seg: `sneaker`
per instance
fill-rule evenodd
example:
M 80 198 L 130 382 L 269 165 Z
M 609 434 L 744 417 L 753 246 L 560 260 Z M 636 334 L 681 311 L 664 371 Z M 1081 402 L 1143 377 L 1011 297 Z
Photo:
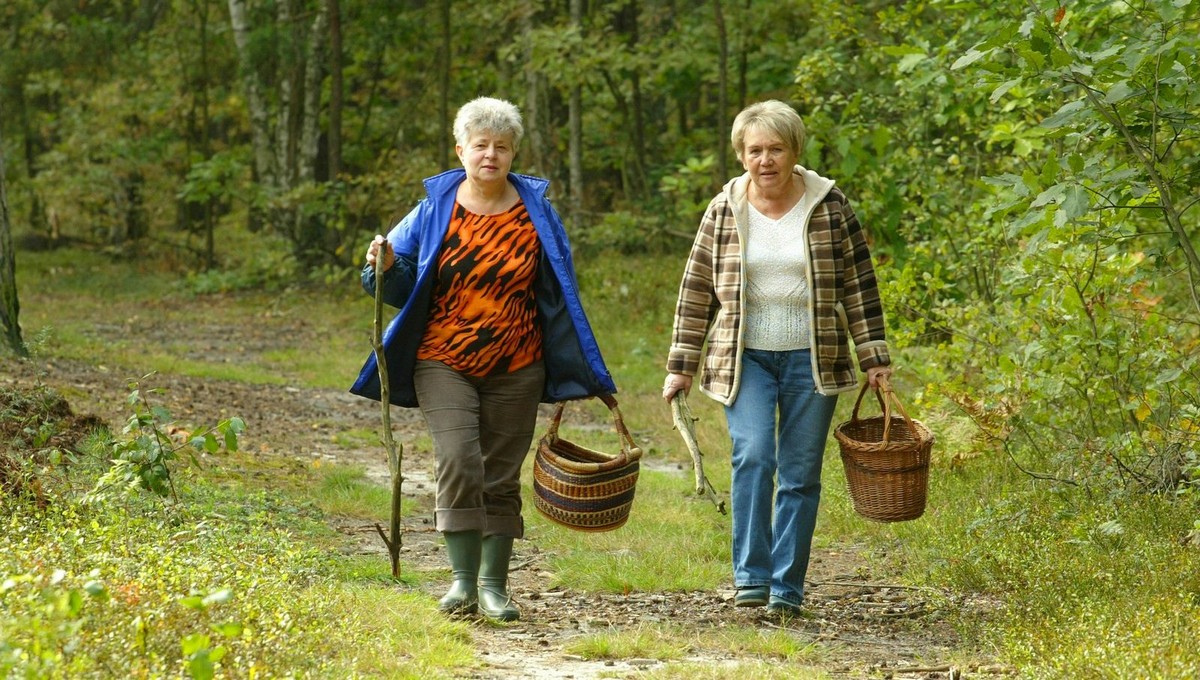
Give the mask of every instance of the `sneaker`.
M 765 586 L 748 586 L 738 588 L 734 598 L 734 603 L 736 607 L 754 607 L 767 605 L 768 601 L 769 589 Z
M 776 596 L 771 596 L 767 605 L 768 613 L 785 618 L 797 617 L 801 615 L 802 611 L 800 606 Z

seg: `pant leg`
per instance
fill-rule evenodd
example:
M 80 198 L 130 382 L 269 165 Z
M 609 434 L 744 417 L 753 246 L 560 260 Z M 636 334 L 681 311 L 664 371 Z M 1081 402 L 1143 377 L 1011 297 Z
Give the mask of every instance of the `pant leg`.
M 524 531 L 520 480 L 521 468 L 529 452 L 534 434 L 539 403 L 544 390 L 545 375 L 544 364 L 540 361 L 514 372 L 489 377 L 480 381 L 480 437 L 484 470 L 482 499 L 486 514 L 485 536 L 495 535 L 522 539 Z
M 772 578 L 772 500 L 776 467 L 776 416 L 778 384 L 770 365 L 770 353 L 747 349 L 743 354 L 740 384 L 735 402 L 725 409 L 732 446 L 732 477 L 731 484 L 734 584 L 738 587 L 770 585 Z
M 439 362 L 423 360 L 416 363 L 414 378 L 417 399 L 433 440 L 436 465 L 435 527 L 439 531 L 483 531 L 486 527 L 486 513 L 483 497 L 485 471 L 480 439 L 480 402 L 477 389 L 468 377 Z
M 773 571 L 771 586 L 771 594 L 798 605 L 804 597 L 804 581 L 808 567 L 821 492 L 821 471 L 826 441 L 837 400 L 836 396 L 825 396 L 816 392 L 811 369 L 811 354 L 809 350 L 779 352 L 779 417 L 777 490 L 775 499 L 772 555 Z

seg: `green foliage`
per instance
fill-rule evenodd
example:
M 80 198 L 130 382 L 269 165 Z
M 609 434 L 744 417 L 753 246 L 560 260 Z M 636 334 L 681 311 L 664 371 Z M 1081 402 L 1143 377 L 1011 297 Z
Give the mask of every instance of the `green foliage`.
M 1178 179 L 1191 172 L 1194 145 L 1179 125 L 1192 115 L 1185 110 L 1200 90 L 1178 77 L 1172 63 L 1192 63 L 1194 50 L 1181 42 L 1185 33 L 1195 36 L 1196 12 L 1182 12 L 1168 3 L 1151 3 L 1137 10 L 1098 3 L 1061 14 L 1055 8 L 992 24 L 992 34 L 957 60 L 953 68 L 983 70 L 977 91 L 990 90 L 990 101 L 1007 101 L 1033 125 L 1004 128 L 1021 143 L 1012 148 L 1022 164 L 985 180 L 989 193 L 979 199 L 1005 248 L 995 288 L 1005 308 L 999 319 L 950 311 L 946 325 L 963 329 L 973 349 L 962 360 L 990 376 L 982 383 L 964 378 L 952 381 L 946 392 L 1022 465 L 1074 484 L 1176 490 L 1188 477 L 1185 460 L 1198 439 L 1184 411 L 1200 394 L 1196 325 L 1180 327 L 1179 319 L 1196 309 L 1189 279 L 1200 274 L 1200 261 L 1192 264 L 1190 236 L 1182 230 L 1170 197 L 1184 190 Z M 1104 23 L 1124 27 L 1112 33 L 1093 30 Z M 988 421 L 981 408 L 1006 416 Z M 1192 273 L 1183 279 L 1167 274 L 1170 270 Z M 1156 65 L 1142 55 L 1162 54 Z
M 249 170 L 246 158 L 239 154 L 230 152 L 219 152 L 209 158 L 198 160 L 191 165 L 179 192 L 180 198 L 191 203 L 201 204 L 216 200 L 229 200 L 238 197 L 238 190 L 244 183 Z
M 1008 488 L 1007 499 L 972 513 L 971 522 L 938 538 L 938 526 L 917 527 L 906 543 L 937 567 L 930 577 L 933 583 L 945 578 L 959 587 L 992 592 L 1004 599 L 996 630 L 982 633 L 986 644 L 1000 644 L 1029 677 L 1089 677 L 1099 668 L 1112 676 L 1183 677 L 1196 673 L 1198 660 L 1187 648 L 1198 631 L 1200 582 L 1195 574 L 1195 547 L 1179 540 L 1193 521 L 1195 504 L 1181 506 L 1164 497 L 1144 497 L 1136 502 L 1072 504 L 1070 495 Z
M 317 620 L 301 613 L 312 607 L 324 607 L 316 578 L 319 555 L 302 547 L 266 516 L 241 516 L 205 517 L 182 505 L 166 520 L 152 505 L 81 505 L 64 499 L 40 515 L 9 505 L 11 514 L 0 541 L 6 548 L 0 562 L 0 598 L 6 614 L 0 622 L 0 672 L 15 677 L 80 677 L 120 668 L 131 674 L 162 674 L 186 669 L 198 678 L 215 667 L 267 670 L 289 666 L 315 668 L 325 654 L 304 658 L 323 643 Z
M 143 495 L 84 504 L 65 494 L 43 512 L 8 496 L 0 496 L 0 510 L 5 518 L 0 539 L 0 668 L 3 677 L 72 678 L 111 675 L 217 677 L 448 677 L 473 663 L 466 624 L 445 619 L 427 595 L 399 590 L 386 574 L 387 560 L 375 559 L 379 574 L 364 581 L 361 567 L 314 545 L 328 530 L 310 503 L 297 503 L 275 492 L 224 489 L 195 478 L 180 488 L 180 501 L 164 516 L 158 503 Z
M 1198 3 L 1162 0 L 1137 3 L 857 2 L 823 7 L 756 0 L 726 6 L 731 50 L 731 93 L 792 100 L 810 127 L 805 164 L 838 180 L 872 238 L 901 383 L 915 412 L 939 434 L 930 508 L 922 521 L 882 527 L 855 518 L 831 464 L 818 541 L 853 536 L 902 554 L 912 580 L 935 579 L 1000 601 L 991 619 L 962 621 L 963 630 L 1032 677 L 1195 676 L 1195 552 L 1200 478 L 1200 335 L 1196 256 Z M 628 415 L 668 421 L 657 393 L 680 269 L 702 207 L 722 181 L 713 153 L 727 144 L 729 111 L 716 111 L 716 34 L 709 5 L 591 4 L 582 29 L 568 27 L 565 4 L 534 8 L 514 0 L 465 6 L 454 12 L 455 32 L 502 36 L 498 42 L 453 41 L 451 90 L 442 93 L 430 29 L 439 23 L 436 2 L 396 7 L 342 2 L 347 33 L 344 173 L 269 195 L 251 174 L 250 128 L 229 33 L 216 3 L 165 3 L 154 12 L 13 0 L 0 11 L 0 86 L 13 114 L 1 118 L 10 161 L 10 196 L 19 229 L 46 235 L 54 225 L 66 241 L 108 245 L 144 227 L 152 241 L 115 263 L 110 252 L 22 253 L 23 321 L 47 338 L 40 352 L 102 364 L 341 388 L 367 352 L 367 298 L 339 293 L 314 300 L 294 284 L 313 282 L 351 291 L 363 243 L 408 211 L 449 144 L 444 120 L 424 113 L 488 92 L 537 108 L 544 148 L 536 171 L 552 178 L 557 200 L 566 194 L 567 92 L 582 84 L 587 221 L 573 237 L 583 294 Z M 691 500 L 687 475 L 647 468 L 625 544 L 586 541 L 533 519 L 530 530 L 555 551 L 557 579 L 596 590 L 711 587 L 725 579 L 727 557 L 716 541 L 670 543 L 676 553 L 698 555 L 685 569 L 663 568 L 653 542 L 703 526 L 716 537 L 711 507 Z M 45 655 L 22 662 L 7 628 L 0 631 L 0 663 L 78 664 L 87 672 L 72 626 L 119 600 L 109 569 L 124 559 L 116 547 L 95 561 L 17 567 L 0 597 Z M 221 673 L 248 644 L 198 620 L 155 640 L 160 625 L 180 612 L 144 614 L 150 653 L 129 636 L 132 609 L 102 620 L 148 673 Z M 252 339 L 225 340 L 197 358 L 180 340 L 137 346 L 112 324 L 145 324 L 147 290 L 196 293 L 186 314 L 160 311 L 154 322 L 184 328 L 214 317 L 291 334 L 296 350 L 254 353 Z M 367 609 L 401 612 L 406 634 L 453 658 L 465 658 L 463 632 L 354 576 L 363 591 L 316 595 Z M 194 584 L 180 569 L 155 596 L 189 616 L 212 618 L 244 603 L 251 575 Z M 127 463 L 120 483 L 169 490 L 171 479 L 151 459 L 188 450 L 158 437 L 165 422 L 148 406 L 121 440 L 150 478 Z M 278 86 L 293 36 L 258 5 L 250 61 Z M 349 665 L 366 674 L 447 672 L 419 654 L 390 666 L 392 629 L 376 622 L 380 646 Z M 216 205 L 217 268 L 198 275 L 189 205 Z M 671 431 L 647 424 L 637 432 L 647 450 L 671 464 L 687 464 Z M 696 398 L 703 447 L 715 453 L 728 447 L 720 409 Z M 351 473 L 326 478 L 329 504 L 371 496 Z M 686 676 L 735 677 L 786 670 L 744 666 L 729 671 L 689 668 Z M 301 218 L 245 228 L 252 208 Z M 225 591 L 232 598 L 195 611 L 178 602 Z M 299 267 L 291 244 L 302 239 L 317 264 Z M 20 435 L 47 445 L 50 431 L 35 423 Z M 294 668 L 275 658 L 238 668 Z M 145 538 L 165 555 L 179 546 Z M 232 548 L 206 557 L 234 563 Z M 244 611 L 216 625 L 255 619 Z
M 199 466 L 199 461 L 187 448 L 213 455 L 223 449 L 232 452 L 237 451 L 238 435 L 245 430 L 245 423 L 240 417 L 232 417 L 212 426 L 191 433 L 172 427 L 174 421 L 169 411 L 164 407 L 151 405 L 148 394 L 157 393 L 157 389 L 143 390 L 141 386 L 149 375 L 129 383 L 130 391 L 126 401 L 132 411 L 120 436 L 108 442 L 106 452 L 113 465 L 99 479 L 89 497 L 95 499 L 101 498 L 117 490 L 131 492 L 139 488 L 178 500 L 172 476 L 180 451 L 188 452 L 193 463 Z
M 691 222 L 698 222 L 713 195 L 711 180 L 716 161 L 715 155 L 709 154 L 699 158 L 690 158 L 663 176 L 659 183 L 659 191 L 668 203 L 670 223 L 678 226 L 679 230 L 686 236 L 683 226 Z

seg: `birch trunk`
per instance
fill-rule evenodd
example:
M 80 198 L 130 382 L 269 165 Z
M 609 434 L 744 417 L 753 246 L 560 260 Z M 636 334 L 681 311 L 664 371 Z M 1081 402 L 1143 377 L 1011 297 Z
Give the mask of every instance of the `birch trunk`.
M 321 86 L 325 69 L 323 44 L 327 27 L 328 16 L 324 4 L 313 20 L 304 67 L 304 93 L 300 125 L 301 129 L 299 151 L 296 160 L 296 174 L 299 185 L 314 181 L 320 141 L 320 112 Z
M 326 36 L 327 18 L 326 8 L 323 3 L 313 20 L 303 63 L 303 95 L 299 116 L 300 139 L 297 151 L 294 155 L 296 187 L 314 182 L 319 152 L 320 132 L 320 104 L 325 52 L 322 48 Z M 324 217 L 306 214 L 306 211 L 297 209 L 290 217 L 295 221 L 296 247 L 297 255 L 304 261 L 316 262 L 325 248 Z
M 300 103 L 295 99 L 295 92 L 300 86 L 300 69 L 303 62 L 303 52 L 298 29 L 294 26 L 292 6 L 295 0 L 280 0 L 277 5 L 277 25 L 289 34 L 287 43 L 292 48 L 288 52 L 280 55 L 283 66 L 279 84 L 279 104 L 275 129 L 275 147 L 276 163 L 279 170 L 279 188 L 284 189 L 291 187 L 297 178 L 295 171 L 295 141 L 296 109 Z
M 541 128 L 540 91 L 543 78 L 531 65 L 533 58 L 533 42 L 531 38 L 534 27 L 534 10 L 531 6 L 521 17 L 521 30 L 525 38 L 525 59 L 526 97 L 524 109 L 529 150 L 527 157 L 529 162 L 524 165 L 530 174 L 543 175 L 546 168 L 544 139 Z
M 249 51 L 249 31 L 246 15 L 246 0 L 228 0 L 232 30 L 241 68 L 241 75 L 249 109 L 254 153 L 254 166 L 258 181 L 270 190 L 279 186 L 277 170 L 272 142 L 271 117 Z

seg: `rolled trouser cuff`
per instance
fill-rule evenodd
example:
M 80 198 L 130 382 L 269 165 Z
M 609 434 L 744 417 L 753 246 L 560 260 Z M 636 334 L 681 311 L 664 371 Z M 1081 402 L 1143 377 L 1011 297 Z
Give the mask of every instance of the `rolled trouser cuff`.
M 434 513 L 436 530 L 443 532 L 476 531 L 484 532 L 488 527 L 488 519 L 484 508 L 438 508 Z
M 484 537 L 491 536 L 502 536 L 517 539 L 523 538 L 524 534 L 524 528 L 523 517 L 519 515 L 511 516 L 504 516 L 490 515 L 486 517 L 486 526 L 483 532 Z

